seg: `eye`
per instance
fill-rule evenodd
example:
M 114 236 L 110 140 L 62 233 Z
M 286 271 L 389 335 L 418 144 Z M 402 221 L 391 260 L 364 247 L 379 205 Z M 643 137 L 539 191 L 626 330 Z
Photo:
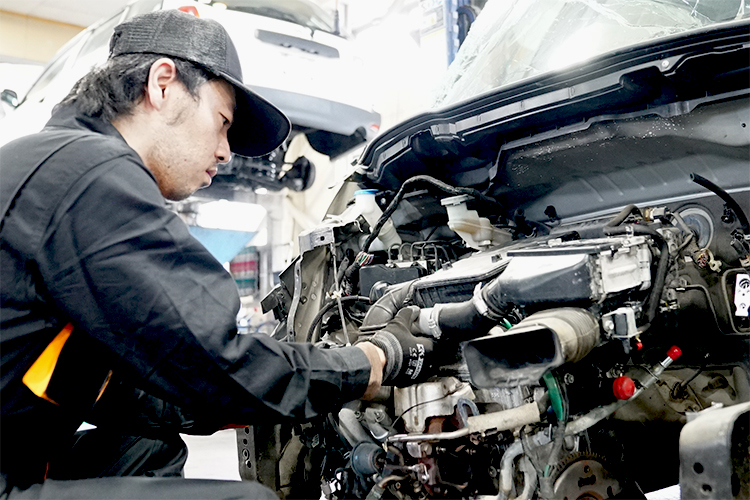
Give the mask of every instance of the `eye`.
M 222 119 L 222 125 L 224 128 L 228 128 L 231 127 L 232 122 L 225 116 L 223 114 L 221 115 L 220 115 Z

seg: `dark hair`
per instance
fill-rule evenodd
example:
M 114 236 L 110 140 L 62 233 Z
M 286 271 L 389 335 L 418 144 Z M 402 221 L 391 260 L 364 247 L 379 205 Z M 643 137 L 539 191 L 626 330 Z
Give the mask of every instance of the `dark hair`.
M 143 97 L 148 79 L 150 68 L 157 59 L 167 56 L 155 54 L 126 54 L 109 59 L 103 66 L 95 68 L 76 83 L 60 105 L 74 104 L 81 113 L 102 118 L 111 121 L 117 117 L 130 114 Z M 184 84 L 187 90 L 193 97 L 198 98 L 198 88 L 204 83 L 218 77 L 191 63 L 178 58 L 168 57 L 175 62 L 178 80 Z

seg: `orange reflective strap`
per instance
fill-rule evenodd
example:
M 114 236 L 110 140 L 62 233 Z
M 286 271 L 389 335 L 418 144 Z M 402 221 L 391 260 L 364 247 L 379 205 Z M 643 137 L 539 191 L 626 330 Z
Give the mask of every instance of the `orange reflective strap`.
M 47 396 L 46 392 L 54 370 L 61 352 L 73 329 L 73 325 L 69 322 L 54 338 L 28 370 L 23 377 L 22 381 L 35 395 L 52 403 L 59 404 Z
M 110 370 L 107 375 L 100 389 L 95 401 L 98 402 L 100 398 L 101 398 L 111 379 L 113 372 L 114 371 Z

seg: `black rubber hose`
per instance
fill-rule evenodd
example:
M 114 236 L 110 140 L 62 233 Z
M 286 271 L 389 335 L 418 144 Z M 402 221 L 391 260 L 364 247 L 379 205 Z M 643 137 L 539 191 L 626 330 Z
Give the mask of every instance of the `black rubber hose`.
M 314 334 L 318 324 L 326 313 L 338 305 L 338 300 L 334 300 L 324 305 L 316 315 L 311 324 L 306 337 L 306 342 L 314 342 Z M 354 302 L 359 301 L 370 302 L 369 297 L 359 296 L 346 296 L 341 298 L 341 303 Z M 342 317 L 342 322 L 345 320 Z
M 713 192 L 722 199 L 733 212 L 734 212 L 738 219 L 745 235 L 750 235 L 750 224 L 746 215 L 740 206 L 733 197 L 722 188 L 705 178 L 697 174 L 693 173 L 690 175 L 690 179 L 694 182 Z
M 373 304 L 369 309 L 366 314 L 362 324 L 362 328 L 374 325 L 383 325 L 395 317 L 396 313 L 403 307 L 405 299 L 408 297 L 411 285 L 415 281 L 410 281 L 399 287 L 389 291 Z
M 469 195 L 483 202 L 496 206 L 500 212 L 502 208 L 498 202 L 473 188 L 457 187 L 447 184 L 433 177 L 424 175 L 419 175 L 410 178 L 404 182 L 393 199 L 375 225 L 371 229 L 371 233 L 368 237 L 363 246 L 363 251 L 367 252 L 369 248 L 379 233 L 385 223 L 390 217 L 396 209 L 401 200 L 407 191 L 410 190 L 412 185 L 416 183 L 427 183 L 447 193 L 455 196 L 463 194 Z
M 491 281 L 481 289 L 482 297 L 488 308 L 493 315 L 499 317 L 504 316 L 508 308 L 508 304 L 501 299 L 499 276 Z
M 658 310 L 659 303 L 664 287 L 669 266 L 669 251 L 667 243 L 661 235 L 656 231 L 649 227 L 638 225 L 624 225 L 626 226 L 608 227 L 604 227 L 604 233 L 609 236 L 632 233 L 633 234 L 649 236 L 659 244 L 661 254 L 658 262 L 654 280 L 652 284 L 651 291 L 647 299 L 645 307 L 645 316 L 647 319 L 647 323 L 651 323 L 655 317 Z
M 441 305 L 438 317 L 438 324 L 442 333 L 442 338 L 448 338 L 456 340 L 467 340 L 481 336 L 486 335 L 489 331 L 497 322 L 480 314 L 471 300 L 459 303 L 452 303 Z
M 625 207 L 612 219 L 606 224 L 606 227 L 616 227 L 622 224 L 626 220 L 629 215 L 633 214 L 642 215 L 640 211 L 637 206 L 633 204 L 630 204 Z

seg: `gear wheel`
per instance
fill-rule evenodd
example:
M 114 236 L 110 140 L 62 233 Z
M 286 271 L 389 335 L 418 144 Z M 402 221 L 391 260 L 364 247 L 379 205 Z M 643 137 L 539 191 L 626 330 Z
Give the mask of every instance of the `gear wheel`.
M 555 498 L 567 500 L 603 500 L 612 497 L 622 491 L 622 483 L 616 476 L 604 457 L 595 453 L 585 452 L 576 452 L 567 456 L 554 466 L 551 476 L 553 480 Z

